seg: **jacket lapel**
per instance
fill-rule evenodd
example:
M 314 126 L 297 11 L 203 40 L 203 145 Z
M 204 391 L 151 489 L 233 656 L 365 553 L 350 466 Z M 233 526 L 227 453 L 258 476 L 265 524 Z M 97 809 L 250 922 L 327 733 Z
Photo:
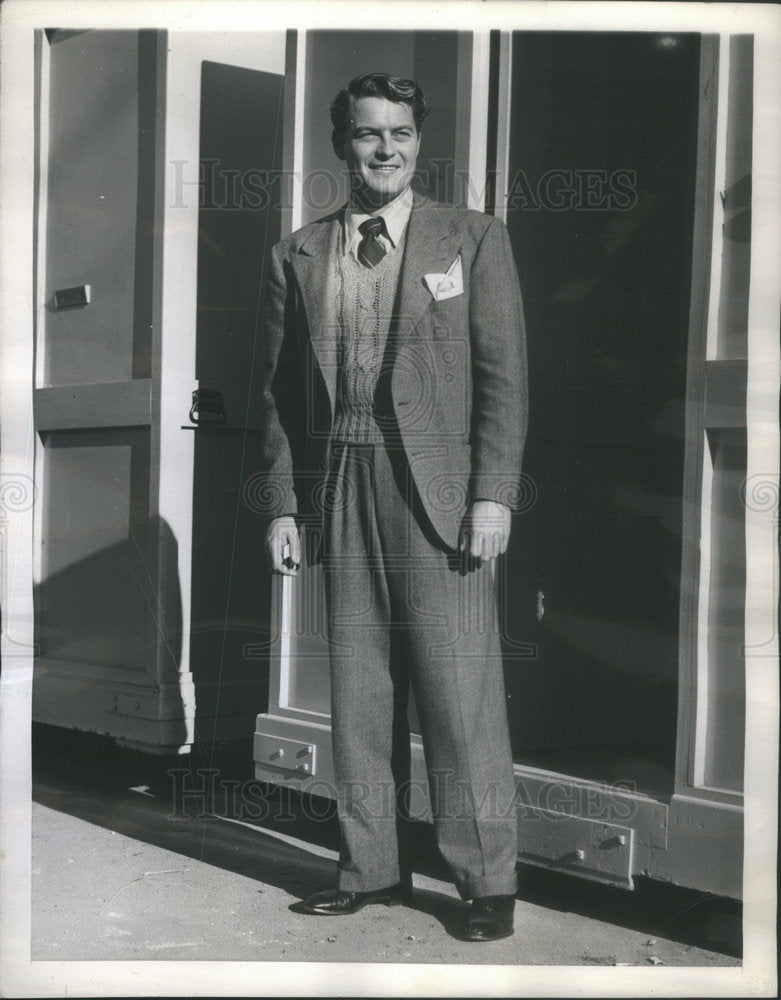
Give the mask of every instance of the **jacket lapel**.
M 312 229 L 292 256 L 292 264 L 301 294 L 313 350 L 326 384 L 333 413 L 336 396 L 337 360 L 337 316 L 335 263 L 343 217 L 340 211 Z
M 299 245 L 291 257 L 306 314 L 312 348 L 326 384 L 333 413 L 335 408 L 337 378 L 338 326 L 335 266 L 334 262 L 339 251 L 339 236 L 343 221 L 343 212 L 339 211 L 312 228 Z M 432 301 L 431 295 L 424 281 L 424 274 L 445 271 L 452 263 L 460 246 L 460 234 L 451 227 L 437 204 L 416 193 L 406 235 L 406 241 L 397 294 L 396 329 L 401 339 L 411 334 Z
M 401 270 L 396 313 L 399 333 L 402 337 L 410 334 L 433 299 L 424 281 L 424 274 L 445 271 L 452 263 L 459 248 L 459 233 L 454 232 L 437 204 L 416 193 L 408 226 L 404 258 Z

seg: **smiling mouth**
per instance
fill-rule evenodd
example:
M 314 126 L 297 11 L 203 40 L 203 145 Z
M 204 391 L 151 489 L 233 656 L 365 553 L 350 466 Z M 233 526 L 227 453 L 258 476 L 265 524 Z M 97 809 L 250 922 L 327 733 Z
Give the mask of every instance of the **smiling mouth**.
M 376 165 L 371 165 L 370 169 L 375 171 L 386 172 L 392 172 L 398 169 L 397 165 L 378 164 Z

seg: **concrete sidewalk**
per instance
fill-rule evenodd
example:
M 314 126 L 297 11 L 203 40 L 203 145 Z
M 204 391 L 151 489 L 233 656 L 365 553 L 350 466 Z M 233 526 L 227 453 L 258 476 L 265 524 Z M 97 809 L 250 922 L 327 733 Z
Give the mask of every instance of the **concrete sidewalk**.
M 415 892 L 412 906 L 372 906 L 351 917 L 307 917 L 289 912 L 288 906 L 309 892 L 334 884 L 337 829 L 327 803 L 317 803 L 318 815 L 271 795 L 276 812 L 250 823 L 224 812 L 199 819 L 172 801 L 170 764 L 113 748 L 110 742 L 75 734 L 57 737 L 36 752 L 33 821 L 33 960 L 218 960 L 538 965 L 739 966 L 740 908 L 736 903 L 669 886 L 644 883 L 634 893 L 528 867 L 521 868 L 515 937 L 487 944 L 464 942 L 455 937 L 464 908 L 435 851 L 429 827 L 416 823 Z
M 542 906 L 520 898 L 516 905 L 516 936 L 499 942 L 480 944 L 459 941 L 452 936 L 463 908 L 451 884 L 426 875 L 416 876 L 413 907 L 372 906 L 352 917 L 306 917 L 289 912 L 288 906 L 312 887 L 326 886 L 333 873 L 335 854 L 287 834 L 263 832 L 223 820 L 169 821 L 144 808 L 126 807 L 147 829 L 143 840 L 46 806 L 35 804 L 33 820 L 33 960 L 105 960 L 155 959 L 350 962 L 363 961 L 392 962 L 590 965 L 736 965 L 738 961 L 723 954 L 574 912 Z

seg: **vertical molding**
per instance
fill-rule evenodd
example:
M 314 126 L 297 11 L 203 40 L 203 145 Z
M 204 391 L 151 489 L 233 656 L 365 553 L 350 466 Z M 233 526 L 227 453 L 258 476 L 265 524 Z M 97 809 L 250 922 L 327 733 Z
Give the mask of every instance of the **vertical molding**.
M 690 297 L 685 426 L 685 451 L 682 489 L 683 505 L 679 655 L 678 728 L 676 755 L 676 788 L 691 788 L 704 766 L 704 731 L 706 706 L 701 703 L 699 625 L 708 618 L 701 593 L 703 574 L 707 569 L 700 556 L 703 492 L 703 460 L 706 441 L 704 426 L 706 348 L 709 314 L 717 117 L 718 119 L 719 39 L 717 35 L 702 35 L 700 52 L 700 84 L 694 219 L 692 249 L 693 260 Z
M 306 29 L 299 29 L 296 49 L 295 72 L 295 84 L 291 190 L 291 232 L 301 227 L 303 216 L 303 197 L 304 125 L 308 38 Z
M 0 382 L 0 544 L 6 553 L 8 572 L 0 581 L 2 620 L 0 639 L 2 716 L 0 720 L 0 754 L 5 765 L 0 770 L 0 847 L 2 851 L 0 906 L 0 962 L 7 992 L 35 992 L 30 975 L 31 887 L 31 699 L 33 672 L 33 587 L 30 554 L 34 502 L 32 393 L 34 370 L 33 334 L 34 298 L 33 264 L 34 220 L 35 100 L 34 34 L 27 5 L 12 4 L 3 10 L 2 60 L 0 64 L 0 136 L 0 200 L 4 209 L 0 225 L 0 302 Z
M 776 943 L 776 898 L 773 874 L 777 865 L 779 697 L 778 653 L 779 575 L 778 554 L 781 507 L 779 489 L 780 442 L 778 402 L 781 385 L 781 349 L 778 336 L 779 302 L 781 295 L 781 199 L 779 195 L 779 163 L 781 159 L 781 107 L 777 98 L 781 87 L 781 65 L 778 58 L 778 19 L 773 30 L 757 31 L 754 40 L 752 183 L 752 237 L 748 311 L 747 476 L 744 494 L 746 525 L 746 594 L 745 619 L 746 733 L 744 784 L 746 807 L 744 886 L 751 903 L 749 918 L 755 931 L 747 939 L 744 960 L 747 968 L 765 962 L 773 973 L 772 957 Z M 767 892 L 757 892 L 757 886 L 767 886 Z
M 702 458 L 701 477 L 699 542 L 700 546 L 699 571 L 696 604 L 697 612 L 695 621 L 696 635 L 695 658 L 693 731 L 690 735 L 691 743 L 691 762 L 689 776 L 692 785 L 699 788 L 705 784 L 709 696 L 709 619 L 712 564 L 712 511 L 714 470 L 707 429 L 701 428 L 699 432 L 701 439 Z
M 155 589 L 156 593 L 155 622 L 159 623 L 155 632 L 157 681 L 161 688 L 171 685 L 170 642 L 176 638 L 169 633 L 170 621 L 171 595 L 178 587 L 180 608 L 189 607 L 189 583 L 173 576 L 172 553 L 168 524 L 161 514 L 160 495 L 163 426 L 162 399 L 163 306 L 165 283 L 164 250 L 166 170 L 167 92 L 169 37 L 167 30 L 156 30 L 155 35 L 155 103 L 154 172 L 151 304 L 152 328 L 151 359 L 151 409 L 149 482 L 150 486 L 149 506 L 150 528 L 156 526 L 156 536 L 151 540 L 155 550 L 156 562 Z M 184 727 L 182 749 L 195 741 L 195 691 L 189 661 L 189 644 L 184 641 L 185 634 L 189 634 L 189 617 L 186 623 L 183 615 L 181 625 L 182 637 L 180 659 L 177 666 Z
M 179 525 L 172 523 L 173 485 L 165 483 L 166 457 L 174 446 L 176 430 L 181 422 L 174 410 L 178 399 L 164 397 L 163 376 L 166 341 L 173 331 L 168 329 L 165 321 L 166 279 L 166 211 L 169 204 L 167 184 L 167 136 L 170 123 L 168 81 L 170 56 L 169 32 L 158 29 L 155 38 L 155 111 L 152 270 L 151 419 L 150 435 L 149 504 L 150 529 L 155 526 L 156 534 L 152 541 L 156 555 L 156 601 L 154 618 L 159 624 L 156 636 L 156 680 L 161 689 L 171 684 L 169 636 L 171 595 L 177 587 L 182 618 L 179 626 L 181 634 L 180 657 L 177 665 L 184 731 L 180 751 L 195 742 L 195 692 L 190 666 L 190 592 L 189 563 L 190 545 L 179 543 L 176 549 L 176 566 L 171 564 L 173 553 L 168 533 L 176 538 Z M 186 446 L 192 449 L 192 442 L 188 440 Z
M 37 75 L 36 86 L 36 122 L 35 126 L 37 149 L 35 160 L 36 190 L 34 196 L 35 201 L 34 274 L 34 335 L 35 369 L 34 388 L 43 388 L 45 384 L 46 358 L 46 274 L 47 228 L 49 172 L 50 86 L 51 57 L 49 40 L 44 31 L 37 31 L 36 36 Z
M 151 361 L 150 377 L 153 385 L 152 400 L 152 426 L 158 425 L 158 433 L 152 440 L 153 461 L 159 461 L 160 379 L 161 375 L 164 274 L 163 261 L 164 243 L 166 164 L 166 106 L 168 51 L 168 31 L 159 29 L 155 34 L 155 66 L 154 167 L 152 222 L 152 271 L 151 284 L 152 306 L 151 310 L 152 326 Z M 152 505 L 153 513 L 157 513 L 158 496 L 154 496 Z
M 286 75 L 294 64 L 292 87 L 292 109 L 288 108 L 286 99 L 284 169 L 289 171 L 290 211 L 283 216 L 282 237 L 301 228 L 303 216 L 303 172 L 304 116 L 305 112 L 307 31 L 299 28 L 295 41 L 291 42 L 289 32 L 286 67 Z M 271 643 L 269 662 L 269 712 L 288 707 L 290 694 L 290 662 L 292 654 L 291 629 L 295 585 L 300 582 L 287 577 L 275 576 L 272 581 Z M 289 229 L 284 229 L 287 222 Z
M 33 280 L 33 339 L 34 365 L 32 391 L 45 385 L 46 361 L 46 273 L 49 164 L 50 146 L 49 142 L 50 114 L 50 41 L 45 31 L 35 31 L 36 73 L 35 120 L 36 151 L 34 161 L 35 189 L 34 193 Z M 44 464 L 45 450 L 34 433 L 34 481 L 39 494 L 33 513 L 32 559 L 32 577 L 34 587 L 42 582 L 44 568 L 42 539 L 43 529 L 43 510 Z
M 711 259 L 716 265 L 712 268 L 707 323 L 706 360 L 712 360 L 717 357 L 719 333 L 719 306 L 722 282 L 723 230 L 724 213 L 721 203 L 721 194 L 726 190 L 728 105 L 730 68 L 730 39 L 728 33 L 713 38 L 718 48 L 718 68 L 717 107 L 724 109 L 724 113 L 716 116 L 714 144 L 715 150 L 714 186 L 712 195 L 713 205 L 711 248 Z
M 289 577 L 275 577 L 272 583 L 271 636 L 272 643 L 269 667 L 269 712 L 288 706 L 290 698 L 291 623 L 293 614 L 294 586 L 296 582 Z M 295 46 L 295 63 L 292 123 L 293 127 L 292 148 L 288 147 L 287 135 L 285 141 L 285 168 L 289 162 L 291 166 L 290 187 L 290 233 L 301 228 L 304 208 L 303 201 L 304 179 L 304 120 L 306 85 L 306 60 L 307 38 L 306 30 L 300 28 Z M 293 57 L 292 47 L 288 44 L 288 56 Z M 289 235 L 283 229 L 282 236 Z
M 167 567 L 167 573 L 177 575 L 181 600 L 181 651 L 179 667 L 187 740 L 193 737 L 195 705 L 191 702 L 191 664 L 190 659 L 194 449 L 194 436 L 179 429 L 185 423 L 195 380 L 195 348 L 197 285 L 197 250 L 199 187 L 189 176 L 198 170 L 201 78 L 200 59 L 195 64 L 178 32 L 172 32 L 164 46 L 166 84 L 158 93 L 165 140 L 164 149 L 157 150 L 164 170 L 160 195 L 161 237 L 160 246 L 159 355 L 155 355 L 153 385 L 153 438 L 156 442 L 157 478 L 157 515 L 166 523 L 177 540 L 176 565 Z M 193 94 L 193 100 L 182 106 L 181 93 Z M 176 160 L 184 163 L 177 186 Z
M 303 31 L 288 28 L 286 37 L 284 91 L 282 173 L 279 186 L 280 207 L 280 234 L 283 239 L 294 230 L 293 219 L 293 201 L 296 145 L 295 140 L 296 113 L 298 97 L 301 90 L 297 73 L 297 56 L 299 48 L 299 36 L 303 36 Z
M 748 314 L 747 450 L 746 519 L 747 575 L 745 649 L 748 691 L 759 690 L 751 685 L 755 673 L 763 691 L 766 680 L 760 681 L 761 672 L 779 656 L 779 571 L 778 562 L 781 507 L 779 483 L 781 437 L 778 419 L 778 403 L 781 386 L 781 352 L 778 333 L 778 306 L 781 295 L 781 199 L 778 186 L 779 163 L 781 159 L 781 106 L 778 101 L 781 73 L 776 45 L 779 35 L 768 31 L 754 36 L 754 121 L 752 159 L 752 244 Z M 773 666 L 773 684 L 778 684 L 777 668 Z M 747 699 L 747 710 L 756 702 Z
M 457 157 L 456 172 L 463 171 L 463 180 L 456 187 L 457 204 L 480 211 L 484 211 L 486 193 L 490 55 L 490 34 L 486 31 L 468 33 L 464 32 L 459 35 L 459 98 L 461 94 L 462 78 L 469 68 L 467 97 L 458 104 L 457 123 L 469 118 L 468 147 L 464 163 Z M 466 40 L 471 44 L 471 50 L 466 49 Z
M 501 31 L 499 45 L 498 93 L 497 98 L 497 115 L 495 201 L 494 214 L 506 223 L 507 219 L 507 198 L 509 187 L 510 136 L 511 114 L 512 56 L 513 32 Z
M 272 638 L 275 644 L 272 648 L 272 660 L 270 667 L 269 698 L 269 711 L 273 713 L 276 708 L 288 708 L 290 704 L 291 657 L 295 655 L 291 638 L 292 629 L 295 592 L 301 585 L 301 576 L 294 578 L 283 576 L 275 576 L 273 582 Z

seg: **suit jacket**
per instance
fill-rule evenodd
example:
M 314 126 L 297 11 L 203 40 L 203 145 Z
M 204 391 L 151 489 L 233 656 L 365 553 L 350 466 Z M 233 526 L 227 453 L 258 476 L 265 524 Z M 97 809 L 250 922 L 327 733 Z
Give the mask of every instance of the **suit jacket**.
M 416 194 L 411 212 L 389 340 L 390 371 L 384 381 L 385 405 L 392 411 L 422 505 L 434 529 L 447 547 L 456 548 L 463 514 L 473 499 L 499 500 L 512 508 L 517 494 L 527 422 L 526 349 L 521 295 L 508 234 L 501 221 L 485 214 L 438 204 Z M 264 509 L 270 518 L 290 513 L 319 519 L 324 506 L 324 478 L 329 465 L 331 432 L 337 389 L 339 338 L 336 295 L 331 280 L 330 256 L 338 252 L 343 209 L 301 228 L 273 248 L 264 303 L 266 361 L 262 393 L 262 460 Z M 423 276 L 447 271 L 460 255 L 464 292 L 436 301 Z

